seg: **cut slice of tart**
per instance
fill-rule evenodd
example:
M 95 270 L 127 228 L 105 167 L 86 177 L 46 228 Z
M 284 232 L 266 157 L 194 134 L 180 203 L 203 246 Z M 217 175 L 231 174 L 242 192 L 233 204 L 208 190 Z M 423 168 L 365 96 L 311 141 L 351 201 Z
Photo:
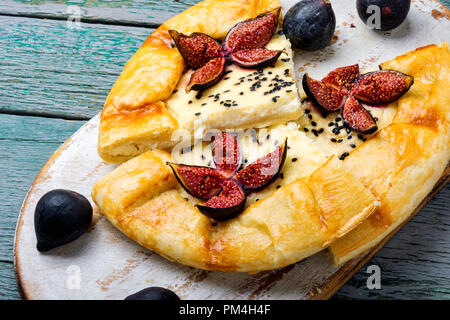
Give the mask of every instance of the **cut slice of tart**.
M 187 71 L 181 78 L 174 94 L 166 102 L 168 110 L 177 119 L 180 128 L 191 131 L 195 128 L 199 131 L 211 128 L 220 130 L 230 128 L 259 128 L 296 119 L 300 116 L 301 111 L 294 74 L 294 68 L 290 43 L 283 34 L 275 34 L 266 47 L 272 50 L 283 50 L 284 52 L 276 62 L 264 68 L 254 69 L 244 69 L 235 64 L 228 66 L 222 79 L 216 84 L 202 92 L 194 91 L 186 93 L 185 88 L 194 70 Z
M 300 114 L 300 104 L 296 88 L 290 44 L 284 35 L 276 33 L 280 4 L 278 0 L 251 0 L 243 2 L 239 0 L 224 1 L 220 0 L 206 0 L 169 20 L 153 32 L 128 63 L 109 94 L 101 115 L 98 148 L 99 154 L 107 162 L 122 162 L 153 148 L 169 148 L 177 142 L 170 139 L 177 129 L 195 131 L 200 135 L 208 129 L 241 128 L 261 127 L 298 118 Z M 182 35 L 188 37 L 202 33 L 194 42 L 193 53 L 190 60 L 179 43 L 181 54 L 174 39 Z M 189 86 L 190 91 L 185 89 L 195 71 L 193 80 L 202 91 L 195 91 L 196 86 Z M 242 30 L 252 34 L 253 43 L 249 45 L 247 36 Z M 218 76 L 209 80 L 209 75 L 216 72 Z M 203 47 L 209 43 L 213 48 Z M 260 28 L 258 21 L 265 24 Z M 269 30 L 265 35 L 261 30 Z
M 325 100 L 311 99 L 311 95 L 329 83 L 336 89 L 335 70 L 321 80 L 322 84 L 311 83 L 312 90 L 300 96 L 305 99 L 302 104 L 303 114 L 298 123 L 307 136 L 315 142 L 328 155 L 335 155 L 344 163 L 375 196 L 380 203 L 379 208 L 366 220 L 348 234 L 331 244 L 330 249 L 335 264 L 344 263 L 377 244 L 409 218 L 412 212 L 433 188 L 443 173 L 450 159 L 450 97 L 448 87 L 450 72 L 450 53 L 447 43 L 420 48 L 380 65 L 380 70 L 360 70 L 362 79 L 360 83 L 355 79 L 355 90 L 349 85 L 345 94 L 352 97 L 350 107 L 357 105 L 356 113 L 349 119 L 358 119 L 358 109 L 363 108 L 376 123 L 377 131 L 369 133 L 361 132 L 361 127 L 347 121 L 344 104 L 336 111 L 325 110 L 321 105 L 327 106 Z M 390 80 L 397 75 L 402 79 L 406 79 L 404 95 L 397 99 L 399 83 L 389 83 L 387 92 L 378 91 L 383 81 L 378 78 L 370 85 L 367 79 L 380 72 L 385 72 Z M 377 103 L 367 104 L 364 100 L 386 99 L 393 103 L 383 104 Z M 369 97 L 365 92 L 376 92 L 373 97 Z M 330 96 L 320 93 L 319 97 Z

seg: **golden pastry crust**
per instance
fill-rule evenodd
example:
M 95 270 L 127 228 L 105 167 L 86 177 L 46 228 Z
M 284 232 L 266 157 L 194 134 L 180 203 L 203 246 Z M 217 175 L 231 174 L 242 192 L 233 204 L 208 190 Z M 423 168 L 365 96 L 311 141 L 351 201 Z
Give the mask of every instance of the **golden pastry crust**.
M 447 43 L 445 43 L 439 46 L 434 45 L 422 48 L 382 64 L 384 69 L 394 69 L 414 76 L 415 82 L 408 93 L 398 101 L 398 109 L 391 125 L 385 128 L 351 154 L 344 162 L 369 190 L 374 194 L 381 204 L 375 213 L 355 229 L 331 245 L 330 250 L 335 264 L 343 263 L 375 245 L 409 217 L 412 212 L 433 188 L 443 173 L 450 159 L 450 96 L 448 84 L 450 83 L 450 55 Z
M 121 165 L 122 166 L 101 179 L 94 187 L 92 197 L 104 214 L 112 223 L 129 237 L 144 246 L 155 251 L 173 261 L 201 269 L 234 272 L 256 272 L 278 268 L 294 263 L 321 250 L 333 241 L 355 227 L 375 210 L 377 203 L 372 195 L 336 158 L 332 158 L 320 167 L 308 178 L 299 179 L 280 188 L 271 195 L 251 205 L 236 218 L 215 224 L 190 203 L 175 189 L 176 185 L 175 179 L 169 167 L 164 164 L 170 157 L 168 153 L 160 151 L 149 151 Z
M 102 114 L 99 135 L 98 152 L 103 159 L 110 162 L 121 162 L 139 154 L 155 146 L 165 148 L 172 132 L 179 127 L 176 120 L 168 113 L 164 102 L 172 93 L 180 78 L 185 67 L 185 63 L 179 52 L 173 45 L 168 30 L 173 29 L 183 33 L 202 32 L 219 39 L 224 37 L 229 29 L 238 22 L 252 17 L 280 6 L 279 0 L 206 0 L 190 8 L 167 21 L 151 34 L 141 47 L 129 61 L 107 97 Z M 136 114 L 145 114 L 145 119 L 135 122 Z

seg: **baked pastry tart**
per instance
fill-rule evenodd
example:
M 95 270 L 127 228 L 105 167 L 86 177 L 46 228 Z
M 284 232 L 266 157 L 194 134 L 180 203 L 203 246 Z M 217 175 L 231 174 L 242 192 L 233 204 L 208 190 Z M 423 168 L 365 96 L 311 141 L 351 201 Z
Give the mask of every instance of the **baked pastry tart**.
M 328 247 L 336 264 L 343 263 L 376 244 L 406 219 L 433 187 L 443 172 L 450 158 L 450 97 L 448 91 L 450 56 L 447 44 L 425 47 L 382 64 L 380 70 L 360 70 L 358 65 L 338 68 L 319 80 L 304 76 L 301 88 L 296 88 L 290 44 L 278 30 L 279 4 L 276 0 L 219 1 L 210 0 L 202 2 L 168 21 L 155 31 L 128 63 L 107 99 L 101 118 L 99 138 L 99 153 L 105 161 L 120 162 L 128 160 L 96 183 L 92 192 L 92 198 L 109 221 L 133 240 L 171 260 L 194 267 L 209 270 L 252 273 L 287 266 Z M 180 132 L 188 133 L 189 139 L 174 140 L 173 136 Z

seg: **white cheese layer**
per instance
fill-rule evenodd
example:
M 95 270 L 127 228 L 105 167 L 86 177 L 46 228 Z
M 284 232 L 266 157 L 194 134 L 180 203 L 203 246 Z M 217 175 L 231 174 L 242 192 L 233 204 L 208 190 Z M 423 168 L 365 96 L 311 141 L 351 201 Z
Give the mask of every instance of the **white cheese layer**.
M 239 68 L 235 63 L 227 67 L 226 75 L 215 85 L 200 93 L 192 91 L 186 95 L 185 88 L 193 71 L 186 72 L 179 81 L 176 91 L 166 102 L 169 110 L 176 118 L 180 128 L 192 132 L 196 131 L 198 136 L 204 133 L 206 129 L 215 129 L 222 130 L 226 129 L 259 128 L 292 120 L 298 119 L 302 114 L 294 77 L 294 69 L 290 44 L 284 35 L 276 34 L 266 48 L 276 50 L 285 50 L 289 55 L 282 54 L 278 60 L 271 66 L 259 70 Z

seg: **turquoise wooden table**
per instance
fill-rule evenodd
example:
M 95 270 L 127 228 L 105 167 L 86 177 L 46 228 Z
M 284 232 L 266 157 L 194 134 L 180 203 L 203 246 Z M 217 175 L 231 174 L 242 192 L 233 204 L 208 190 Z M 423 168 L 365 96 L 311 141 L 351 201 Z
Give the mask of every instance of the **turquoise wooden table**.
M 13 242 L 16 222 L 22 202 L 35 176 L 55 150 L 73 133 L 101 109 L 107 94 L 124 65 L 153 29 L 173 15 L 198 2 L 198 0 L 126 0 L 122 1 L 106 0 L 2 0 L 0 4 L 0 139 L 0 194 L 3 204 L 0 208 L 0 299 L 20 299 L 14 277 L 13 256 Z M 436 197 L 357 273 L 335 294 L 334 299 L 373 298 L 417 299 L 422 298 L 450 299 L 450 185 L 447 185 Z M 381 269 L 381 290 L 369 290 L 366 285 L 368 276 L 367 267 L 371 265 L 378 265 Z M 79 30 L 70 21 L 74 14 L 80 14 L 82 26 Z M 450 6 L 450 0 L 444 0 L 445 5 Z

